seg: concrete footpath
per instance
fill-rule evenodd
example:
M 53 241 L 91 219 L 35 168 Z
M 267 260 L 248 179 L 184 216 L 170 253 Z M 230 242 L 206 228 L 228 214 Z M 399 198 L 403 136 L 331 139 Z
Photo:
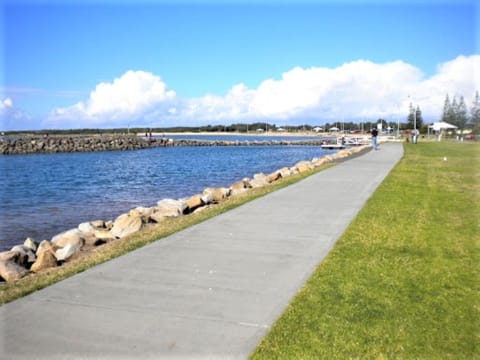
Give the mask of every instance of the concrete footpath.
M 295 184 L 89 270 L 23 298 L 0 307 L 0 359 L 95 359 L 232 358 L 245 359 L 283 311 L 291 299 L 331 248 L 367 200 L 403 154 L 402 144 L 382 144 L 379 149 L 346 161 Z

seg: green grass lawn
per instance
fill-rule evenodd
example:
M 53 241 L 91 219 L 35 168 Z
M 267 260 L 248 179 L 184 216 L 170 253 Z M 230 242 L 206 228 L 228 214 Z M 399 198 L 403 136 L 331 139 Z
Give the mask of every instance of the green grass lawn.
M 289 306 L 251 356 L 254 359 L 345 359 L 349 358 L 440 359 L 480 359 L 479 341 L 480 329 L 479 299 L 480 281 L 480 144 L 445 142 L 433 143 L 405 144 L 405 156 L 380 186 Z

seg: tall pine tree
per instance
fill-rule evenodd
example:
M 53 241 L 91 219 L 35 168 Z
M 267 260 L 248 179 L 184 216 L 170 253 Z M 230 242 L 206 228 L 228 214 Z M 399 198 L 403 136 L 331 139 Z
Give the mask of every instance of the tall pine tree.
M 414 127 L 414 111 L 415 111 L 413 106 L 412 103 L 410 103 L 409 108 L 409 114 L 407 118 L 408 127 L 409 129 L 413 129 Z
M 480 95 L 477 90 L 470 110 L 470 116 L 469 116 L 467 107 L 463 96 L 460 96 L 458 103 L 455 96 L 451 102 L 448 93 L 445 99 L 442 116 L 442 121 L 452 124 L 457 126 L 459 130 L 464 130 L 467 125 L 468 124 L 472 125 L 474 133 L 480 133 Z
M 455 115 L 456 125 L 458 126 L 459 130 L 464 130 L 468 120 L 467 108 L 463 96 L 461 96 L 456 108 Z
M 457 122 L 456 115 L 458 107 L 456 97 L 454 97 L 448 110 L 447 116 L 448 120 L 447 122 L 453 125 L 459 126 L 457 124 Z
M 451 105 L 448 93 L 447 92 L 446 96 L 443 109 L 441 121 L 444 122 L 450 123 L 451 121 L 451 119 L 449 117 L 450 113 Z
M 423 122 L 422 113 L 418 104 L 416 110 L 410 102 L 409 110 L 409 114 L 407 119 L 408 127 L 411 129 L 419 129 L 423 126 Z
M 470 117 L 470 122 L 474 127 L 480 125 L 480 96 L 478 91 L 476 91 L 475 98 L 474 98 L 470 112 L 471 116 Z
M 421 129 L 423 125 L 423 120 L 422 113 L 419 106 L 417 104 L 416 113 L 416 125 L 417 129 Z

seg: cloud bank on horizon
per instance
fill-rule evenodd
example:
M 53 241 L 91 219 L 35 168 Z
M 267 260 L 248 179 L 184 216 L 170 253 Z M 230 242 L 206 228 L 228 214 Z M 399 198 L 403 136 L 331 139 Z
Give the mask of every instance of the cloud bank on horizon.
M 195 126 L 213 124 L 226 124 L 244 122 L 266 121 L 280 125 L 309 123 L 313 125 L 337 121 L 376 121 L 379 117 L 391 121 L 405 121 L 410 103 L 420 106 L 425 121 L 435 121 L 440 118 L 446 94 L 451 98 L 463 96 L 469 107 L 476 91 L 480 89 L 480 55 L 458 56 L 459 57 L 438 65 L 436 73 L 426 78 L 418 68 L 402 61 L 376 63 L 366 60 L 351 61 L 335 68 L 321 67 L 300 68 L 296 67 L 285 72 L 277 79 L 265 79 L 255 88 L 249 88 L 243 84 L 235 84 L 224 94 L 206 94 L 201 97 L 191 98 L 183 97 L 174 90 L 170 90 L 160 75 L 140 70 L 130 70 L 109 82 L 100 82 L 90 93 L 88 97 L 69 106 L 54 108 L 39 121 L 32 121 L 32 116 L 22 109 L 17 109 L 9 97 L 0 100 L 0 114 L 3 119 L 2 130 L 31 129 L 33 125 L 40 129 L 141 127 Z

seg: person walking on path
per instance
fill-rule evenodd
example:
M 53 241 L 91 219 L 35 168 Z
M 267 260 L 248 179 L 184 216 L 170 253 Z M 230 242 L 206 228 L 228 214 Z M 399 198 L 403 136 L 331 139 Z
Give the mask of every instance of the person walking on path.
M 377 150 L 378 147 L 377 142 L 378 131 L 377 128 L 373 128 L 371 132 L 371 136 L 372 136 L 371 140 L 373 149 L 376 150 Z

